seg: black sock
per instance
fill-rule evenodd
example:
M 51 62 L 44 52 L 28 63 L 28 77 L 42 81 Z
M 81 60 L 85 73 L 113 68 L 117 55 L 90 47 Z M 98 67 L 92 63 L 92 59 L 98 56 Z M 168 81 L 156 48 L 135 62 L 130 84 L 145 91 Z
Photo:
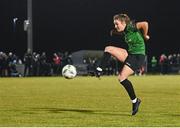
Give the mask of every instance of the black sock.
M 123 85 L 127 92 L 130 97 L 131 100 L 134 100 L 136 97 L 134 89 L 132 83 L 127 79 L 123 80 L 122 82 L 119 82 Z
M 109 60 L 111 56 L 111 54 L 107 52 L 104 52 L 103 56 L 102 57 L 98 66 L 99 67 L 103 69 L 105 69 L 105 67 L 106 67 Z

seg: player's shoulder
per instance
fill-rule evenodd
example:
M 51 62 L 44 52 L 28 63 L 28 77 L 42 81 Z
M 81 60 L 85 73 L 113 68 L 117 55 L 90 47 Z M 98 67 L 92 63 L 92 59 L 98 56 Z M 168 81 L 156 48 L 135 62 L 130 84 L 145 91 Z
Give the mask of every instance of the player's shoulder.
M 133 20 L 128 23 L 130 24 L 127 24 L 126 30 L 129 31 L 137 31 L 138 30 L 136 25 L 136 21 L 134 20 Z

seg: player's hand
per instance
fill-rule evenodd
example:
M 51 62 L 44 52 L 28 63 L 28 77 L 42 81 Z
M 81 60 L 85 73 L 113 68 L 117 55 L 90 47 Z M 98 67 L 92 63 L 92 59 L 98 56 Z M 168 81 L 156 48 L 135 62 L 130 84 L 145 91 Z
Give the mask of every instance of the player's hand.
M 144 40 L 149 40 L 151 38 L 149 37 L 151 36 L 147 35 L 143 37 L 146 39 Z

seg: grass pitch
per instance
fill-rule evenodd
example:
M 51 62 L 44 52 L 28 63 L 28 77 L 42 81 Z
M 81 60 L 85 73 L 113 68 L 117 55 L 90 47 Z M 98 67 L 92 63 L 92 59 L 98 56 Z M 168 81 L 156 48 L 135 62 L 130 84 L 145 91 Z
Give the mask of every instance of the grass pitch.
M 62 77 L 26 78 L 0 78 L 0 126 L 13 126 L 11 127 L 20 126 L 24 127 L 27 126 L 33 127 L 34 126 L 67 126 L 72 127 L 77 126 L 85 127 L 89 126 L 102 127 L 109 126 L 107 127 L 116 126 L 123 127 L 134 126 L 159 126 L 163 127 L 170 126 L 180 126 L 180 76 L 133 76 L 129 78 L 133 83 L 138 97 L 140 97 L 142 101 L 139 112 L 135 116 L 131 116 L 131 103 L 124 89 L 119 83 L 116 76 L 108 76 L 102 77 L 100 81 L 94 77 L 79 77 L 69 80 Z

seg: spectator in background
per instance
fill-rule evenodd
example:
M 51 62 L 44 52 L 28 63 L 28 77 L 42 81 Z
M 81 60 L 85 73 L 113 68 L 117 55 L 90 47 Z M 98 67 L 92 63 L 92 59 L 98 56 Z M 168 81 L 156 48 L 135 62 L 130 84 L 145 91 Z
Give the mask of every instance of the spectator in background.
M 45 76 L 46 74 L 46 69 L 47 59 L 46 54 L 47 53 L 43 52 L 40 57 L 40 74 L 41 76 Z
M 180 53 L 178 53 L 177 56 L 177 64 L 180 65 Z
M 177 58 L 176 54 L 173 54 L 172 59 L 172 64 L 175 65 L 177 64 Z
M 33 76 L 39 76 L 40 60 L 40 55 L 35 52 L 33 52 L 33 56 L 32 69 L 33 67 L 32 71 L 33 73 L 32 72 Z
M 8 62 L 7 64 L 8 55 L 7 57 L 6 53 L 2 52 L 0 52 L 0 76 L 4 77 L 7 76 Z
M 156 72 L 157 68 L 157 60 L 155 56 L 153 56 L 151 60 L 151 72 L 154 73 Z
M 161 54 L 159 61 L 160 69 L 160 73 L 163 74 L 167 74 L 168 68 L 168 59 L 166 55 L 165 54 Z
M 48 63 L 47 55 L 46 57 L 46 52 L 43 52 L 41 56 L 40 57 L 40 75 L 43 76 L 50 76 L 51 74 L 51 65 L 52 64 Z
M 56 76 L 57 75 L 60 73 L 61 69 L 61 63 L 62 59 L 61 56 L 56 53 L 54 53 L 53 60 L 53 72 Z
M 8 76 L 11 76 L 11 68 L 13 64 L 13 56 L 12 52 L 9 52 L 7 60 L 8 66 Z
M 71 57 L 71 56 L 72 55 L 67 52 L 66 51 L 62 59 L 62 61 L 63 64 L 62 65 L 64 66 L 68 64 L 73 64 Z
M 24 72 L 24 76 L 31 76 L 32 72 L 32 63 L 33 59 L 32 61 L 33 58 L 32 53 L 30 49 L 28 49 L 24 56 L 24 66 L 25 64 Z

